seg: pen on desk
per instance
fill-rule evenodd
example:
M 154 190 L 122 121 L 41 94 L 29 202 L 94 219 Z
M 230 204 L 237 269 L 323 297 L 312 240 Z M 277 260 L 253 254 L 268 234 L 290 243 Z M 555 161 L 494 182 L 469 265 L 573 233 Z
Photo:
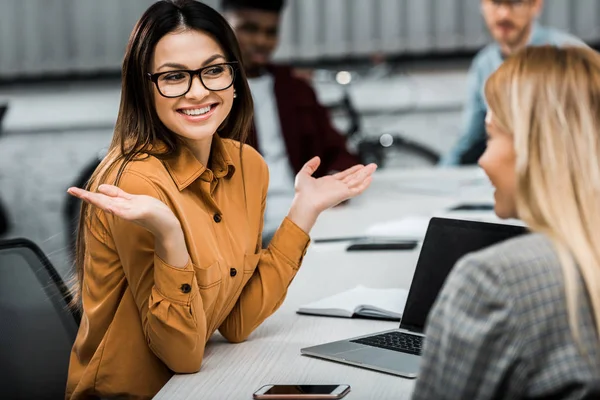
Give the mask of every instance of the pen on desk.
M 449 208 L 448 212 L 449 211 L 490 211 L 494 210 L 494 204 L 492 203 L 473 203 L 471 204 L 462 204 Z
M 366 240 L 368 238 L 364 236 L 360 237 L 358 236 L 356 237 L 338 237 L 326 238 L 314 239 L 313 242 L 316 243 L 333 243 L 337 242 L 354 241 Z
M 377 242 L 379 241 L 365 242 L 356 242 L 350 245 L 346 249 L 346 251 L 382 251 L 405 250 L 411 250 L 415 249 L 418 245 L 418 241 L 414 240 L 402 240 L 398 241 L 385 241 Z

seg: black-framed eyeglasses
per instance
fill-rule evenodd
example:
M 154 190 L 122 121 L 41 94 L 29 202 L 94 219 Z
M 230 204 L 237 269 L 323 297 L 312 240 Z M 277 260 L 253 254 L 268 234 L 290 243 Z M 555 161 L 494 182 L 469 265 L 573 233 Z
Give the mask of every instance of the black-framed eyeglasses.
M 232 86 L 235 76 L 235 68 L 237 61 L 214 64 L 194 70 L 173 70 L 152 74 L 148 72 L 148 77 L 156 86 L 159 92 L 163 97 L 172 98 L 183 96 L 190 90 L 194 76 L 198 76 L 202 84 L 207 90 L 214 91 L 221 91 L 227 89 Z

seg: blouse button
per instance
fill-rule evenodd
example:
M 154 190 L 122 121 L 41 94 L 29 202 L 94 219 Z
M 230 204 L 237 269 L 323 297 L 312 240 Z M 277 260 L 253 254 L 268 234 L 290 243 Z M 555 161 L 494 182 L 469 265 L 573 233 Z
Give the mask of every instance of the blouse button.
M 235 268 L 231 268 L 230 271 L 230 275 L 231 277 L 235 277 L 237 274 L 237 270 Z
M 187 294 L 187 293 L 191 292 L 191 286 L 188 284 L 182 284 L 181 286 L 181 290 L 182 292 Z

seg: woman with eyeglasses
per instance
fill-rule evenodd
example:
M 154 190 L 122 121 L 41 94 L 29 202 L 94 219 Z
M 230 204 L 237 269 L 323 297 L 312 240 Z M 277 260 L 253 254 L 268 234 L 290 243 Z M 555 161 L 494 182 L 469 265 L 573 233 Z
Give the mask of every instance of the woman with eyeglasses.
M 257 152 L 242 143 L 251 123 L 253 106 L 234 33 L 220 14 L 204 4 L 191 0 L 163 0 L 152 5 L 139 20 L 130 38 L 123 63 L 121 105 L 113 139 L 108 154 L 93 175 L 86 189 L 70 188 L 69 193 L 83 200 L 78 236 L 76 262 L 77 298 L 84 313 L 71 356 L 66 398 L 70 399 L 123 397 L 152 398 L 174 373 L 192 373 L 200 370 L 206 342 L 217 329 L 230 343 L 242 341 L 281 305 L 309 244 L 309 231 L 322 211 L 363 192 L 369 185 L 375 165 L 356 166 L 338 174 L 317 179 L 311 176 L 320 164 L 317 158 L 310 160 L 297 175 L 293 205 L 267 249 L 261 250 L 261 234 L 269 176 L 266 164 Z
M 412 400 L 444 399 L 495 400 L 540 399 L 580 400 L 600 398 L 600 113 L 600 55 L 587 47 L 529 47 L 508 58 L 486 83 L 484 95 L 490 108 L 486 119 L 487 147 L 479 162 L 495 188 L 495 212 L 501 218 L 521 218 L 533 232 L 465 257 L 455 266 L 428 317 L 420 371 Z

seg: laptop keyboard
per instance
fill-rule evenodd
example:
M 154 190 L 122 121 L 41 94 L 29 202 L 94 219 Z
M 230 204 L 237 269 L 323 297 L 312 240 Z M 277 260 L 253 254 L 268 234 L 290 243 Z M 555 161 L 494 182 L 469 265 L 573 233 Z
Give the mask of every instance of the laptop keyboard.
M 395 331 L 377 335 L 353 340 L 350 342 L 396 351 L 417 355 L 421 355 L 422 345 L 424 337 Z

